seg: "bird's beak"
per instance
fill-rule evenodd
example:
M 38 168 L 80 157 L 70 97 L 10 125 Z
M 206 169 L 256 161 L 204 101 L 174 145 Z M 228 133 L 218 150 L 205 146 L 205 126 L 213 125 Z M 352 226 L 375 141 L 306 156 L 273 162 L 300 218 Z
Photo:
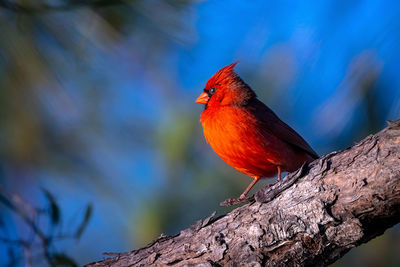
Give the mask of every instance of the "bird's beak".
M 207 104 L 207 103 L 209 99 L 209 97 L 207 93 L 205 92 L 203 92 L 196 100 L 195 102 L 201 104 Z

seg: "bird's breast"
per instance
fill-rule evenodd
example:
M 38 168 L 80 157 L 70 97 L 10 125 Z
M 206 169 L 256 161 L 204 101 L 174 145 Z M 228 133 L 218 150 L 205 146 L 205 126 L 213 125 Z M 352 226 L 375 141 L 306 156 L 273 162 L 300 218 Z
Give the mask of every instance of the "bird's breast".
M 261 126 L 255 117 L 244 109 L 237 107 L 226 106 L 228 107 L 208 108 L 201 114 L 201 120 L 205 137 L 207 141 L 216 153 L 227 163 L 239 171 L 251 176 L 270 177 L 275 175 L 277 170 L 277 166 L 285 166 L 285 160 L 293 157 L 292 152 L 288 145 L 277 137 Z

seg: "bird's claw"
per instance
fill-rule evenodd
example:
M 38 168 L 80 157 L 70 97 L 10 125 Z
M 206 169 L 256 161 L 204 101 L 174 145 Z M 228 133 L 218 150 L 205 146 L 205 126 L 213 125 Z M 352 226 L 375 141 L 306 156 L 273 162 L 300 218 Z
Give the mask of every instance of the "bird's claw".
M 253 199 L 252 197 L 248 198 L 238 197 L 240 198 L 231 198 L 227 199 L 220 203 L 220 206 L 230 206 L 245 202 L 248 202 L 252 200 Z

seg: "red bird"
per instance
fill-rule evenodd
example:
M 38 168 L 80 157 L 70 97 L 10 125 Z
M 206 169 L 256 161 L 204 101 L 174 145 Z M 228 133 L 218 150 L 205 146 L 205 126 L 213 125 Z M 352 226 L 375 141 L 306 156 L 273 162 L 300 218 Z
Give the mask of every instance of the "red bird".
M 237 170 L 254 178 L 254 179 L 238 199 L 229 199 L 227 204 L 233 204 L 246 200 L 246 195 L 255 184 L 262 178 L 272 177 L 278 174 L 277 183 L 281 180 L 281 171 L 293 172 L 304 164 L 312 161 L 319 156 L 302 137 L 289 126 L 279 119 L 274 112 L 258 99 L 254 91 L 234 72 L 236 62 L 221 69 L 209 79 L 202 94 L 197 98 L 196 103 L 205 104 L 205 109 L 201 115 L 201 121 L 205 138 L 212 148 L 224 161 Z

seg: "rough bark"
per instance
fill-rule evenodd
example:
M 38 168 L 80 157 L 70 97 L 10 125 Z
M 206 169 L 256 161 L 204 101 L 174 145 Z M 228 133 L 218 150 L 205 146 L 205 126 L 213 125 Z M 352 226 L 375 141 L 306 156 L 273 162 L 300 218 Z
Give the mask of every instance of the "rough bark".
M 325 266 L 337 260 L 352 248 L 369 241 L 400 221 L 400 119 L 377 134 L 369 136 L 354 146 L 343 151 L 331 153 L 315 161 L 309 166 L 304 166 L 297 172 L 289 175 L 280 183 L 270 188 L 259 191 L 255 196 L 255 201 L 238 208 L 223 216 L 214 219 L 214 214 L 172 237 L 162 237 L 142 249 L 121 254 L 87 266 L 266 266 Z

